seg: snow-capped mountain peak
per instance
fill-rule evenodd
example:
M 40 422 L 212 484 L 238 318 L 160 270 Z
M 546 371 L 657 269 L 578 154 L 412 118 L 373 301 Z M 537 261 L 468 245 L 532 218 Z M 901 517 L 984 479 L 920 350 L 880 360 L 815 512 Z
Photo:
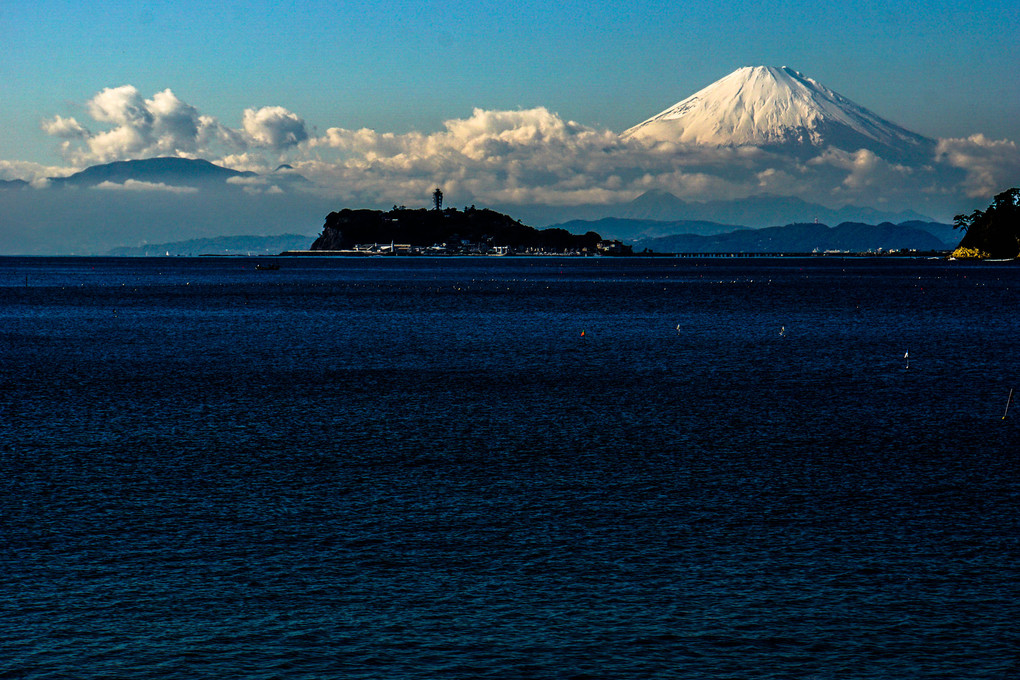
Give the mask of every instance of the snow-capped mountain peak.
M 913 156 L 926 153 L 933 145 L 932 141 L 884 119 L 810 78 L 788 67 L 757 66 L 741 68 L 656 115 L 624 132 L 622 136 L 651 141 L 665 141 L 703 145 L 743 145 L 817 148 L 833 145 L 851 152 L 866 147 L 886 157 Z

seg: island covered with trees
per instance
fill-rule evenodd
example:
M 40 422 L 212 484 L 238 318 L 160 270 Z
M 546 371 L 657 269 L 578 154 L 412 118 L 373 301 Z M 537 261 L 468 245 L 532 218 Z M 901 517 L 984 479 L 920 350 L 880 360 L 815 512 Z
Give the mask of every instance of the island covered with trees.
M 962 214 L 955 217 L 954 226 L 966 232 L 952 256 L 959 258 L 986 258 L 1007 259 L 1020 257 L 1020 188 L 1012 188 L 995 196 L 991 205 L 985 210 L 975 210 L 969 215 Z
M 564 255 L 631 254 L 631 248 L 618 241 L 605 240 L 595 231 L 579 235 L 557 228 L 540 230 L 523 224 L 507 215 L 488 209 L 477 209 L 473 206 L 464 209 L 442 208 L 442 193 L 438 191 L 434 194 L 435 208 L 412 209 L 394 206 L 392 210 L 346 209 L 330 213 L 326 218 L 322 232 L 310 247 L 317 254 L 329 254 L 506 255 Z

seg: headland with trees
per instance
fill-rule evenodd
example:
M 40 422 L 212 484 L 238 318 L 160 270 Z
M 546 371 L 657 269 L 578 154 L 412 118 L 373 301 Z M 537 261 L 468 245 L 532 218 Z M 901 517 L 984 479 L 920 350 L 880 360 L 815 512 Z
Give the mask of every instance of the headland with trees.
M 990 206 L 985 210 L 975 210 L 969 215 L 963 214 L 955 216 L 954 227 L 966 232 L 951 256 L 958 258 L 975 258 L 1012 259 L 1020 256 L 1020 188 L 1012 188 L 995 196 Z
M 433 208 L 412 209 L 402 206 L 386 211 L 363 209 L 346 209 L 330 213 L 326 218 L 322 232 L 313 243 L 309 252 L 316 254 L 388 254 L 447 255 L 631 255 L 631 248 L 617 241 L 603 239 L 598 233 L 590 231 L 580 236 L 559 228 L 537 229 L 523 224 L 509 216 L 492 210 L 467 207 L 462 210 L 442 206 L 442 192 L 437 188 L 433 194 Z

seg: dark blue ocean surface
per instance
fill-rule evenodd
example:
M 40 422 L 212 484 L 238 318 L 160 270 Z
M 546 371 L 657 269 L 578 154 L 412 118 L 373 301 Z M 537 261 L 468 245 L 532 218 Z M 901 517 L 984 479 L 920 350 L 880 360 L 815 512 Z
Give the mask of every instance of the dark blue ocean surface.
M 1019 406 L 1002 419 L 1011 387 L 1020 392 L 1020 267 L 1014 264 L 882 259 L 282 259 L 280 271 L 255 271 L 252 259 L 5 259 L 0 267 L 0 678 L 353 678 L 889 678 L 1003 679 L 1020 677 Z

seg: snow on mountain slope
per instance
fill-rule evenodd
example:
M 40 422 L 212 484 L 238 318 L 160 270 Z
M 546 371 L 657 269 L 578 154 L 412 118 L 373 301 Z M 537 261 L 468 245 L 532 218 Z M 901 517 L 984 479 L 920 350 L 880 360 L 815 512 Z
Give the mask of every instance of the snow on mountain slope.
M 834 146 L 850 152 L 866 148 L 884 157 L 902 159 L 928 156 L 935 142 L 884 119 L 791 68 L 758 66 L 739 69 L 647 120 L 625 131 L 622 136 L 653 142 L 664 141 L 701 145 L 743 145 L 813 149 Z

